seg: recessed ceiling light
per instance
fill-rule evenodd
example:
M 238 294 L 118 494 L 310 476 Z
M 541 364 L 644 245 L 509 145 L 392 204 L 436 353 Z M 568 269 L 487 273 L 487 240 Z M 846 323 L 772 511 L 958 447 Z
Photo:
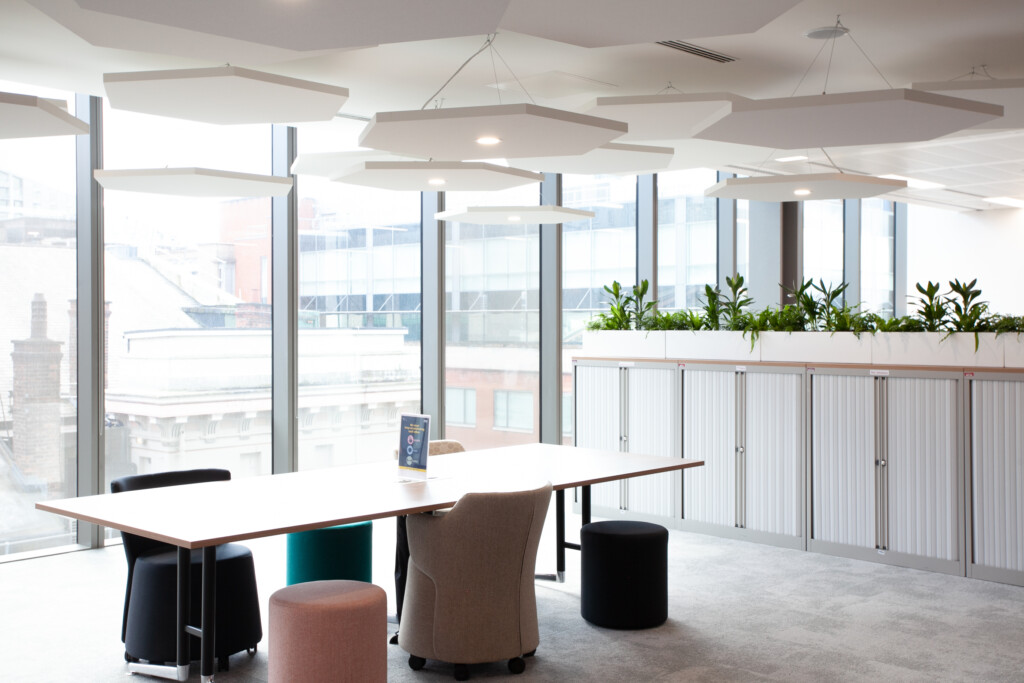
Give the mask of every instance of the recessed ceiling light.
M 945 187 L 945 185 L 938 183 L 910 178 L 895 174 L 886 174 L 878 176 L 878 177 L 886 179 L 897 180 L 901 180 L 907 183 L 908 188 L 925 190 L 932 189 L 940 189 Z
M 428 184 L 434 186 L 440 186 L 446 184 L 446 180 L 443 178 L 431 178 L 428 180 Z
M 1024 208 L 1024 199 L 1013 198 L 1009 197 L 988 197 L 990 198 L 983 198 L 988 202 L 1005 206 L 1017 208 Z
M 793 194 L 799 196 L 806 196 L 811 194 L 811 190 L 804 188 L 794 189 Z
M 808 157 L 803 155 L 792 155 L 794 156 L 779 157 L 775 158 L 775 161 L 784 163 L 789 162 L 808 160 Z
M 482 136 L 476 139 L 476 141 L 478 144 L 487 146 L 496 145 L 501 142 L 500 138 L 495 137 L 491 136 Z

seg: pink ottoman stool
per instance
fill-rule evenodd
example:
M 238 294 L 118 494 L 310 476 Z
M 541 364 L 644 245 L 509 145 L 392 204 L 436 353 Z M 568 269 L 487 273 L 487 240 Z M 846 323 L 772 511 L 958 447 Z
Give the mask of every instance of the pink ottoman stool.
M 279 589 L 270 597 L 269 683 L 285 683 L 300 680 L 306 683 L 385 683 L 387 676 L 387 636 L 386 593 L 380 586 L 357 581 L 331 580 L 302 583 Z

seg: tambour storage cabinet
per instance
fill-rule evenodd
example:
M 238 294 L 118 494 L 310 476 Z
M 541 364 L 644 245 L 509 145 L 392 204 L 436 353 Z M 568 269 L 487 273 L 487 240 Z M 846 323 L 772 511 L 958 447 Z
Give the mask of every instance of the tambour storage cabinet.
M 803 549 L 805 545 L 804 520 L 804 429 L 803 366 L 703 364 L 689 362 L 682 366 L 683 400 L 682 428 L 683 458 L 703 459 L 706 465 L 683 473 L 682 528 Z
M 968 551 L 968 576 L 1024 586 L 1024 373 L 966 372 L 965 377 L 968 410 L 967 459 L 966 475 L 971 503 L 968 509 L 969 546 Z
M 672 358 L 635 360 L 574 359 L 577 445 L 705 460 L 704 467 L 595 488 L 595 515 L 627 514 L 658 518 L 665 526 L 890 564 L 1024 586 L 1024 367 L 1024 360 L 1011 361 L 1008 341 L 1006 368 L 851 363 L 840 360 L 814 362 Z M 921 364 L 932 360 L 927 353 L 919 355 Z
M 953 574 L 964 574 L 961 396 L 963 374 L 955 372 L 808 367 L 810 426 L 810 550 Z
M 574 361 L 575 429 L 577 446 L 640 453 L 671 458 L 681 458 L 679 444 L 681 405 L 679 371 L 674 363 Z M 635 516 L 667 519 L 679 516 L 679 472 L 672 472 L 592 486 L 592 505 L 595 516 L 609 516 L 627 510 Z

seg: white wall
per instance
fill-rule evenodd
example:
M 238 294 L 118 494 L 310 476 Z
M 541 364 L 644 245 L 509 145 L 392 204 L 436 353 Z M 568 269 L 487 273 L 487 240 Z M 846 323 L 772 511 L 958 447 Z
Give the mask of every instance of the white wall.
M 1024 299 L 1022 283 L 1024 272 L 1024 209 L 1011 208 L 960 213 L 916 205 L 908 205 L 908 238 L 907 291 L 912 300 L 918 295 L 914 284 L 938 281 L 944 291 L 948 291 L 948 282 L 955 278 L 968 282 L 976 277 L 982 292 L 982 300 L 989 302 L 992 313 L 1024 315 Z

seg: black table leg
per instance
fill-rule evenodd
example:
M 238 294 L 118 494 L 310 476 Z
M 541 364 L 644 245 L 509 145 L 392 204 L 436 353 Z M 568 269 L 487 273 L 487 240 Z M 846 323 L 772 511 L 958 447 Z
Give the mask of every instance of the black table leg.
M 556 510 L 556 574 L 535 574 L 535 579 L 562 582 L 564 581 L 565 563 L 565 497 L 564 490 L 555 490 Z
M 564 582 L 564 578 L 566 565 L 565 554 L 566 545 L 565 538 L 565 491 L 563 489 L 556 492 L 556 534 L 557 538 L 556 567 L 556 578 L 558 582 Z
M 213 680 L 214 672 L 214 666 L 216 619 L 216 546 L 203 547 L 202 576 L 201 669 L 201 682 L 207 683 Z
M 128 663 L 128 671 L 133 674 L 141 674 L 183 682 L 189 678 L 190 670 L 190 634 L 198 635 L 199 631 L 188 624 L 191 589 L 191 550 L 179 547 L 177 551 L 176 612 L 176 660 L 174 665 L 166 664 L 156 664 L 134 661 Z
M 582 526 L 591 523 L 591 485 L 586 485 L 582 487 Z
M 180 547 L 177 550 L 177 658 L 176 664 L 180 672 L 183 666 L 186 679 L 190 663 L 190 638 L 187 630 L 191 597 L 191 550 Z M 179 675 L 179 680 L 183 680 Z

